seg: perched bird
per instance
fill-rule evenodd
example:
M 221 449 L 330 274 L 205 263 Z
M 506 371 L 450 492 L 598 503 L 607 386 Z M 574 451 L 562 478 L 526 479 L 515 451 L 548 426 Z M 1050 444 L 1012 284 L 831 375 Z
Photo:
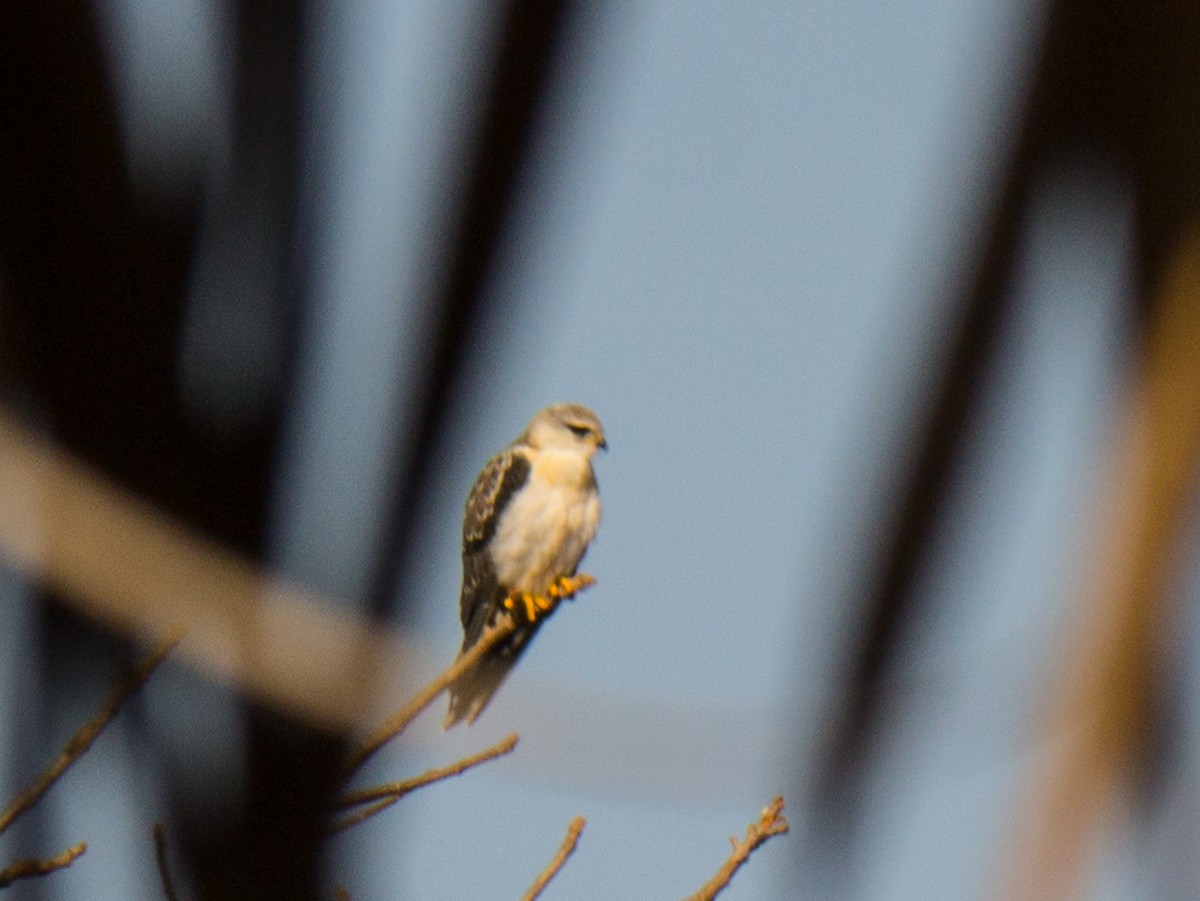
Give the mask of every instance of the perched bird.
M 478 666 L 452 686 L 445 729 L 465 719 L 469 725 L 477 718 L 558 602 L 592 580 L 576 576 L 578 566 L 595 533 L 600 517 L 600 504 L 592 462 L 596 450 L 607 447 L 602 425 L 591 409 L 575 404 L 558 404 L 541 409 L 530 421 L 522 436 L 489 460 L 471 488 L 465 509 L 462 537 L 463 578 L 460 599 L 460 616 L 465 635 L 460 654 L 471 648 L 502 612 L 515 617 L 516 630 L 483 658 Z

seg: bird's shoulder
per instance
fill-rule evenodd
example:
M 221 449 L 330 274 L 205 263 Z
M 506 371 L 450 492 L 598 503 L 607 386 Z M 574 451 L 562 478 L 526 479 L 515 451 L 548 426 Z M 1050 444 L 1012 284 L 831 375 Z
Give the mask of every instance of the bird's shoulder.
M 520 445 L 513 445 L 496 454 L 489 460 L 477 477 L 469 494 L 464 515 L 463 532 L 463 542 L 464 552 L 473 552 L 487 543 L 495 532 L 497 522 L 515 493 L 528 481 L 532 466 L 527 447 Z

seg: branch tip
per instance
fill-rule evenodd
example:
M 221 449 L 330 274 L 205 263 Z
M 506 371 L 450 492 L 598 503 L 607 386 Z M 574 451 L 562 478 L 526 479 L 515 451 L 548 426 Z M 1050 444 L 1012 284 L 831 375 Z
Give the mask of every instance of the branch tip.
M 735 836 L 731 836 L 732 853 L 708 882 L 696 893 L 688 897 L 685 901 L 711 901 L 728 886 L 733 876 L 741 866 L 745 864 L 752 852 L 772 836 L 788 832 L 789 824 L 782 814 L 784 803 L 782 796 L 776 796 L 770 804 L 761 810 L 758 820 L 748 826 L 745 838 L 739 841 Z
M 539 875 L 529 889 L 522 897 L 521 901 L 535 901 L 541 894 L 549 883 L 563 867 L 570 856 L 574 853 L 580 836 L 586 824 L 585 817 L 577 816 L 570 823 L 563 841 L 548 865 Z
M 17 861 L 0 871 L 0 888 L 6 887 L 20 879 L 47 875 L 68 866 L 87 851 L 87 842 L 79 842 L 53 857 L 41 859 L 35 858 L 28 858 Z

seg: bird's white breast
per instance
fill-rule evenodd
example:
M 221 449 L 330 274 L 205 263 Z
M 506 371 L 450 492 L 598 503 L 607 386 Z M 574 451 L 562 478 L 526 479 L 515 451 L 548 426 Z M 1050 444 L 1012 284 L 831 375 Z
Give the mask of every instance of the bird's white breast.
M 528 480 L 512 499 L 501 518 L 490 549 L 500 583 L 513 590 L 544 594 L 556 578 L 573 573 L 595 533 L 600 518 L 600 505 L 589 460 L 582 454 L 555 450 L 544 450 L 529 454 L 532 466 Z

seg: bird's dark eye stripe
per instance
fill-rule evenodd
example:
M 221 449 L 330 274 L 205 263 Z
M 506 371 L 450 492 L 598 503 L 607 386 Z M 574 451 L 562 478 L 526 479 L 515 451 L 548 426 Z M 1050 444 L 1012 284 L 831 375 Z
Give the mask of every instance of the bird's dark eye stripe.
M 576 436 L 585 437 L 591 433 L 590 427 L 571 424 L 567 424 L 567 426 Z

